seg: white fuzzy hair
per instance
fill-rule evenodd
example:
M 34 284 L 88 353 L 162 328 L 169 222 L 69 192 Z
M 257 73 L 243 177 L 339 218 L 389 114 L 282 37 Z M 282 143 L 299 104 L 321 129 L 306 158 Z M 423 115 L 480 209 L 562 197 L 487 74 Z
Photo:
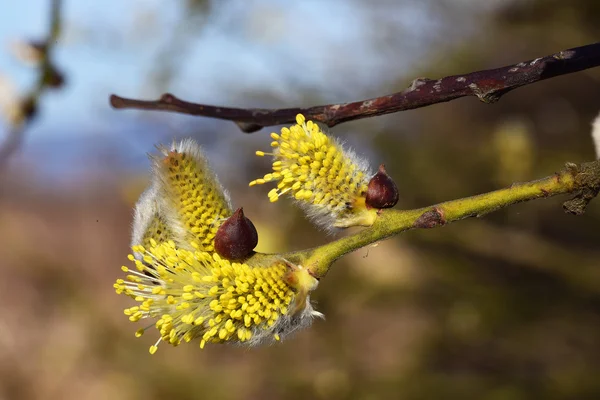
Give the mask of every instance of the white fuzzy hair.
M 278 334 L 281 340 L 286 339 L 296 332 L 310 326 L 315 318 L 320 318 L 324 319 L 324 315 L 314 309 L 310 301 L 310 296 L 307 296 L 305 306 L 302 311 L 294 315 L 286 314 L 279 317 L 275 324 L 266 330 L 259 328 L 253 329 L 251 339 L 247 342 L 241 344 L 252 347 L 275 342 L 274 335 Z M 295 307 L 295 302 L 298 298 L 290 304 L 290 310 Z
M 139 245 L 142 244 L 144 236 L 152 220 L 161 214 L 161 203 L 158 195 L 159 189 L 157 182 L 153 181 L 149 187 L 141 194 L 135 206 L 132 227 L 131 246 Z M 137 253 L 136 256 L 140 257 Z
M 600 159 L 600 114 L 598 114 L 598 115 L 594 120 L 592 124 L 592 137 L 595 148 L 596 156 L 596 158 Z

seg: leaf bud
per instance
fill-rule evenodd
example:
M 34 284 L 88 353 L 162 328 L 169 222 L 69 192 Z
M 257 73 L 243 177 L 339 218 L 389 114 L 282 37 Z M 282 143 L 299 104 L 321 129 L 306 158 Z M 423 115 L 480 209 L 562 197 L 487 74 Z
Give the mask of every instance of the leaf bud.
M 258 235 L 254 224 L 243 214 L 243 208 L 238 208 L 226 221 L 222 223 L 217 232 L 214 241 L 215 251 L 221 256 L 229 260 L 238 260 L 243 259 L 250 255 L 258 243 Z
M 381 164 L 377 173 L 373 176 L 369 182 L 366 197 L 366 203 L 368 207 L 380 209 L 393 207 L 397 204 L 399 197 L 398 189 L 395 183 L 390 176 L 386 172 L 384 164 Z
M 65 78 L 63 74 L 52 65 L 50 65 L 46 72 L 44 77 L 44 81 L 47 86 L 51 88 L 58 89 L 62 87 L 65 83 Z

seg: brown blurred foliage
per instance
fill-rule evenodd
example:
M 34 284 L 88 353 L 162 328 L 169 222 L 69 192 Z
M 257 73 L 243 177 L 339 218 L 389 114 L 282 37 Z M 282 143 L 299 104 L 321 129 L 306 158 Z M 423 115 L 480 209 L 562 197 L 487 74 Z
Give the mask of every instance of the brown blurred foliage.
M 514 206 L 478 220 L 467 220 L 440 229 L 408 232 L 378 246 L 363 249 L 338 262 L 315 293 L 317 307 L 327 318 L 277 346 L 250 349 L 212 345 L 201 352 L 196 345 L 164 346 L 152 357 L 146 349 L 154 340 L 150 331 L 139 340 L 121 310 L 131 303 L 111 288 L 127 255 L 132 207 L 145 182 L 141 177 L 114 177 L 59 191 L 39 186 L 24 174 L 0 177 L 0 399 L 299 399 L 310 398 L 335 399 L 592 399 L 600 397 L 600 238 L 600 205 L 593 201 L 583 218 L 564 215 L 557 198 Z M 590 70 L 525 87 L 504 96 L 498 104 L 486 105 L 469 98 L 399 114 L 341 125 L 332 132 L 342 135 L 347 128 L 370 133 L 359 139 L 368 144 L 398 183 L 401 192 L 399 207 L 410 208 L 483 192 L 518 181 L 550 175 L 566 161 L 587 161 L 594 158 L 589 125 L 600 107 L 600 70 Z M 440 77 L 513 63 L 595 41 L 600 36 L 600 6 L 596 0 L 509 2 L 485 21 L 481 33 L 432 59 L 385 91 L 399 91 L 415 76 Z M 312 246 L 332 239 L 317 233 L 287 201 L 268 206 L 265 193 L 248 190 L 242 178 L 232 190 L 258 228 L 261 250 L 276 251 Z M 248 169 L 264 168 L 254 159 Z

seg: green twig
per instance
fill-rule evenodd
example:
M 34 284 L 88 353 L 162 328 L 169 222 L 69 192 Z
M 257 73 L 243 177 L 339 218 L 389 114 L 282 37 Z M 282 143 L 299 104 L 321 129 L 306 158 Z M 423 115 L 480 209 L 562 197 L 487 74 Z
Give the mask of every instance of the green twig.
M 566 202 L 564 206 L 566 212 L 578 215 L 583 213 L 588 202 L 597 195 L 600 188 L 600 160 L 579 165 L 568 163 L 563 170 L 553 175 L 536 181 L 514 184 L 510 187 L 483 194 L 442 203 L 433 206 L 412 210 L 388 210 L 381 212 L 374 225 L 357 233 L 315 248 L 283 255 L 284 258 L 296 263 L 300 263 L 311 270 L 314 276 L 320 278 L 326 275 L 334 261 L 346 254 L 410 229 L 421 228 L 432 228 L 470 217 L 479 217 L 505 207 L 522 202 L 569 193 L 576 194 L 575 198 Z M 263 260 L 262 255 L 255 255 Z

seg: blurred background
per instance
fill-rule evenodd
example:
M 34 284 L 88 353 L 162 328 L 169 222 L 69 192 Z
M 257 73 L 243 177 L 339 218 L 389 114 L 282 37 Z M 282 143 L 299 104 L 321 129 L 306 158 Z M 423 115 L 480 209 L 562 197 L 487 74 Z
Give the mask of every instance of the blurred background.
M 221 180 L 259 229 L 259 250 L 279 252 L 318 245 L 333 239 L 317 232 L 288 201 L 268 204 L 266 187 L 247 188 L 247 183 L 269 169 L 268 160 L 253 156 L 256 149 L 268 149 L 270 128 L 251 135 L 242 134 L 233 123 L 168 113 L 112 110 L 107 103 L 110 93 L 153 100 L 166 90 L 186 100 L 220 105 L 279 108 L 358 100 L 402 90 L 416 77 L 436 78 L 511 64 L 597 41 L 600 36 L 600 3 L 596 0 L 308 0 L 295 2 L 276 0 L 89 0 L 4 0 L 0 6 L 0 287 L 0 399 L 393 399 L 600 399 L 600 202 L 593 202 L 582 218 L 563 214 L 560 197 L 514 206 L 477 220 L 462 221 L 440 229 L 413 231 L 343 258 L 322 282 L 313 298 L 327 318 L 279 345 L 252 349 L 210 345 L 201 352 L 196 345 L 164 346 L 152 357 L 146 349 L 156 339 L 149 333 L 138 340 L 122 309 L 133 304 L 128 298 L 115 295 L 112 285 L 127 257 L 133 205 L 149 179 L 147 153 L 175 138 L 194 137 L 204 146 Z M 582 162 L 594 159 L 589 125 L 600 108 L 600 69 L 593 69 L 520 88 L 490 106 L 470 97 L 408 112 L 346 123 L 330 130 L 376 164 L 384 162 L 400 188 L 402 209 L 424 206 L 550 175 L 567 161 Z

